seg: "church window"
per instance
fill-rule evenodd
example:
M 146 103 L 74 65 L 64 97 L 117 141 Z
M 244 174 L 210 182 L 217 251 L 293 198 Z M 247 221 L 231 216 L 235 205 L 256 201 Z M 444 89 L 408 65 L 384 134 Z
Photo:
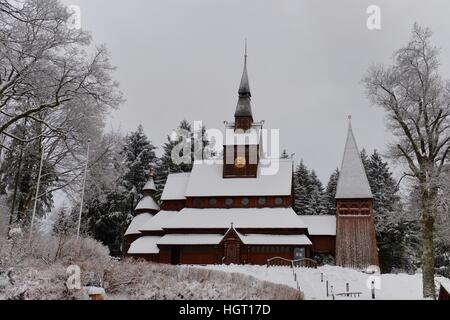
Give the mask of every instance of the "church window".
M 245 197 L 243 199 L 242 197 L 241 204 L 244 206 L 248 206 L 250 202 L 249 198 Z
M 229 207 L 233 205 L 233 198 L 227 198 L 225 201 L 226 206 L 227 206 Z
M 193 199 L 193 206 L 196 207 L 200 207 L 201 205 L 201 199 L 197 198 Z
M 266 204 L 266 198 L 264 197 L 260 197 L 258 200 L 258 204 L 262 206 Z
M 217 199 L 215 198 L 210 198 L 209 201 L 209 205 L 212 206 L 216 206 L 217 204 Z
M 279 206 L 283 204 L 283 199 L 281 197 L 277 197 L 275 200 L 275 205 Z

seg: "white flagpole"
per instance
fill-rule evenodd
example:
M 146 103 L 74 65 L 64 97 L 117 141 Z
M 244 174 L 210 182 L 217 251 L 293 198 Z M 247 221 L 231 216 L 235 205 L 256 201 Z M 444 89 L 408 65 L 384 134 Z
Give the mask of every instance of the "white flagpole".
M 81 221 L 82 215 L 83 205 L 85 189 L 87 177 L 87 173 L 89 161 L 89 157 L 90 147 L 91 140 L 89 138 L 87 145 L 87 154 L 85 168 L 83 183 L 81 195 L 81 199 L 80 206 L 78 223 L 77 234 L 77 240 L 79 240 L 80 236 Z

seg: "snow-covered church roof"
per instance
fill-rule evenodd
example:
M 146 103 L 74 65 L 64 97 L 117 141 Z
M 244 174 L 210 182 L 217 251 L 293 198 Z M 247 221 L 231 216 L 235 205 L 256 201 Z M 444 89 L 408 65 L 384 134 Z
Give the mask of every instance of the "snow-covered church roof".
M 156 188 L 153 177 L 150 177 L 149 181 L 146 183 L 143 189 L 143 191 L 156 191 Z
M 159 211 L 160 209 L 160 208 L 153 198 L 150 196 L 144 196 L 138 204 L 136 208 L 134 209 L 137 211 L 142 211 L 146 210 L 153 211 Z
M 367 177 L 356 142 L 353 132 L 352 127 L 350 122 L 348 133 L 341 169 L 337 186 L 336 199 L 368 199 L 373 197 Z
M 263 170 L 267 170 L 260 164 L 258 170 L 257 178 L 248 179 L 248 178 L 223 179 L 223 164 L 218 164 L 196 163 L 190 176 L 185 195 L 187 197 L 219 197 L 242 196 L 287 196 L 291 195 L 292 189 L 292 173 L 293 167 L 291 159 L 277 159 L 277 163 L 272 163 L 274 167 L 279 164 L 278 170 L 274 170 L 273 174 L 263 174 Z
M 173 173 L 168 176 L 161 198 L 161 200 L 165 201 L 170 200 L 185 200 L 186 191 L 187 185 L 189 181 L 190 173 Z
M 125 233 L 125 236 L 130 235 L 137 235 L 142 233 L 139 231 L 140 227 L 141 227 L 153 217 L 153 215 L 149 213 L 144 213 L 137 215 L 130 224 L 128 228 Z
M 311 235 L 322 235 L 336 236 L 336 216 L 332 215 L 302 215 L 301 218 L 308 227 L 308 233 Z

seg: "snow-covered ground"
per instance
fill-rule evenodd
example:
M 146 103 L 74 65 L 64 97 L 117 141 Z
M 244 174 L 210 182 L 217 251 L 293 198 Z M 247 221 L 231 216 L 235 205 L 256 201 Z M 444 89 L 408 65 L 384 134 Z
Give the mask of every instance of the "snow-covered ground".
M 372 299 L 372 293 L 366 284 L 375 280 L 376 285 L 375 296 L 376 300 L 417 300 L 422 299 L 422 274 L 411 275 L 403 274 L 382 274 L 379 279 L 373 278 L 367 274 L 351 269 L 329 266 L 325 266 L 317 269 L 296 268 L 295 271 L 300 286 L 300 290 L 304 293 L 305 299 L 309 300 L 313 299 L 320 300 L 332 300 L 331 291 L 335 294 L 335 299 L 364 299 L 362 300 Z M 289 267 L 272 267 L 268 268 L 264 266 L 236 266 L 238 265 L 226 266 L 213 265 L 202 267 L 205 268 L 234 273 L 241 273 L 253 276 L 259 279 L 281 284 L 295 288 L 298 287 L 293 274 L 293 270 Z M 360 298 L 352 298 L 337 296 L 336 294 L 345 293 L 347 282 L 349 285 L 349 292 L 362 292 Z M 326 296 L 326 283 L 327 279 L 329 283 L 329 290 L 330 296 Z M 323 274 L 323 282 L 321 282 L 321 274 Z

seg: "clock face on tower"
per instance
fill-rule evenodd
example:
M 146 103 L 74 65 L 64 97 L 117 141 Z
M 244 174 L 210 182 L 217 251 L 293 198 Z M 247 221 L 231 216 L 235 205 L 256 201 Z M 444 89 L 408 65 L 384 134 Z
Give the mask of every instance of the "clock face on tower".
M 241 169 L 245 167 L 246 165 L 246 161 L 245 157 L 237 157 L 235 160 L 235 167 L 239 169 Z

